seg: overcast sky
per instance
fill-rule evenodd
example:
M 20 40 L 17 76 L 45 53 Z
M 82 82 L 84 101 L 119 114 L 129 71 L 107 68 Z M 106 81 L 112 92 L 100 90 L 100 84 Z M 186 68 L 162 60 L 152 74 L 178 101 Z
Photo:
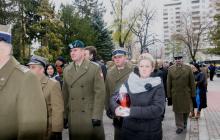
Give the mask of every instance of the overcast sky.
M 163 21 L 162 14 L 163 4 L 165 0 L 145 0 L 151 7 L 151 8 L 156 10 L 156 15 L 154 20 L 153 25 L 151 28 L 152 32 L 153 32 L 158 35 L 158 38 L 162 39 L 163 31 Z M 112 16 L 110 15 L 111 7 L 109 0 L 101 0 L 99 1 L 103 1 L 104 6 L 106 7 L 107 11 L 104 17 L 105 22 L 109 25 L 111 24 L 112 20 Z M 126 12 L 129 14 L 130 12 L 131 14 L 133 10 L 141 6 L 142 3 L 140 2 L 143 0 L 133 0 L 132 3 L 129 4 L 129 7 Z M 61 3 L 65 4 L 70 3 L 73 1 L 71 0 L 50 0 L 52 1 L 56 4 L 57 8 Z

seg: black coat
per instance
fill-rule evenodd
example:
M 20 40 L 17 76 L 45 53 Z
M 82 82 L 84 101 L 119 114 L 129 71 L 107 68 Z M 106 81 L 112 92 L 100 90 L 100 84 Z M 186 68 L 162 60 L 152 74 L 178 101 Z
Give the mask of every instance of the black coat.
M 204 73 L 200 72 L 196 72 L 194 73 L 195 79 L 196 83 L 197 81 L 196 88 L 199 88 L 200 90 L 200 94 L 199 92 L 200 98 L 200 108 L 206 108 L 207 106 L 207 99 L 206 94 L 207 90 L 206 85 L 206 78 Z M 193 107 L 196 108 L 197 108 L 196 101 L 194 97 L 193 99 Z
M 162 83 L 154 87 L 151 87 L 149 91 L 142 92 L 140 93 L 134 93 L 136 94 L 131 93 L 128 86 L 127 86 L 131 104 L 130 107 L 130 116 L 126 117 L 123 119 L 122 130 L 123 140 L 162 140 L 162 117 L 161 117 L 164 111 L 165 105 L 165 97 L 163 85 Z M 118 105 L 119 106 L 115 100 L 115 97 L 112 97 L 111 104 L 113 108 L 114 111 Z

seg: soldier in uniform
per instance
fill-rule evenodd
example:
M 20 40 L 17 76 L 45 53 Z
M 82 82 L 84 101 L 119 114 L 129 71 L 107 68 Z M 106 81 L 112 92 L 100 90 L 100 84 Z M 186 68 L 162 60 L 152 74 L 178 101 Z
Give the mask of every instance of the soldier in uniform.
M 113 119 L 114 131 L 114 139 L 117 140 L 121 140 L 121 134 L 122 118 L 114 117 L 113 114 L 115 114 L 111 112 L 110 105 L 110 99 L 114 92 L 119 89 L 122 84 L 127 80 L 129 75 L 133 70 L 133 66 L 127 61 L 126 52 L 126 51 L 121 49 L 117 49 L 112 52 L 114 64 L 116 64 L 108 70 L 106 78 L 106 107 L 105 105 L 107 116 L 112 119 Z
M 45 99 L 44 99 L 39 80 L 37 78 L 34 74 L 30 72 L 28 68 L 19 64 L 15 58 L 11 55 L 12 49 L 11 40 L 11 36 L 8 32 L 8 26 L 0 25 L 0 140 L 18 140 L 16 139 L 23 140 L 42 140 L 44 135 L 46 131 L 47 121 L 47 113 Z
M 47 132 L 44 139 L 47 140 L 62 140 L 63 121 L 64 105 L 61 89 L 59 82 L 51 78 L 51 79 L 44 74 L 45 70 L 46 62 L 44 58 L 39 56 L 33 56 L 30 60 L 28 64 L 28 65 L 33 73 L 35 73 L 38 77 L 41 83 L 41 85 L 46 102 L 48 112 L 47 116 L 48 120 L 47 125 Z
M 63 89 L 65 112 L 65 119 L 69 118 L 68 119 L 69 132 L 70 140 L 105 140 L 104 131 L 102 120 L 104 107 L 105 97 L 105 87 L 103 75 L 101 69 L 98 64 L 95 63 L 86 59 L 85 60 L 84 43 L 81 41 L 77 40 L 69 44 L 71 59 L 74 61 L 68 65 L 64 70 L 64 78 Z
M 172 97 L 173 109 L 173 110 L 175 114 L 175 120 L 177 129 L 176 132 L 178 134 L 182 133 L 183 129 L 185 129 L 187 125 L 187 121 L 189 114 L 189 113 L 192 109 L 192 97 L 196 96 L 195 95 L 195 82 L 194 78 L 193 73 L 190 66 L 183 64 L 182 54 L 181 56 L 181 54 L 174 57 L 175 61 L 175 64 L 171 66 L 168 70 L 167 85 L 167 94 L 168 98 Z

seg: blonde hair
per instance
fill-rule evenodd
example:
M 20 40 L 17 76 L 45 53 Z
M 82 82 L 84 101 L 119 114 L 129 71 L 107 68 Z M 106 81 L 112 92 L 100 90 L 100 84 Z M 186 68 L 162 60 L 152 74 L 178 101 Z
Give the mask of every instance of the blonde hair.
M 146 60 L 150 61 L 153 68 L 155 68 L 155 64 L 156 64 L 155 60 L 152 55 L 148 53 L 143 53 L 145 54 L 141 54 L 138 59 L 138 66 L 142 60 Z

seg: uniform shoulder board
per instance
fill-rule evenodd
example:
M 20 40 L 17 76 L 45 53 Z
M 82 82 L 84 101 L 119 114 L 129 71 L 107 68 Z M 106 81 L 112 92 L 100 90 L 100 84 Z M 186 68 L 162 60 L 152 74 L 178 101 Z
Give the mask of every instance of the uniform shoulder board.
M 24 73 L 28 72 L 30 69 L 27 67 L 23 65 L 17 65 L 17 68 Z
M 92 61 L 90 62 L 96 65 L 99 66 L 99 64 L 97 62 Z

